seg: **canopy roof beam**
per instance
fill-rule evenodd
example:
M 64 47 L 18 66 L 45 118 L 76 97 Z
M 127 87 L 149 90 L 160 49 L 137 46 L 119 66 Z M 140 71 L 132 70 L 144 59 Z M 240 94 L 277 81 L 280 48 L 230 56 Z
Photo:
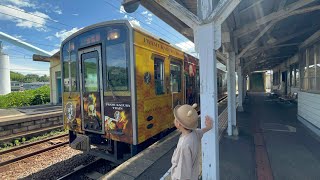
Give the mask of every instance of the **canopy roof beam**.
M 156 0 L 157 3 L 175 16 L 187 25 L 193 29 L 197 26 L 201 24 L 202 24 L 202 20 L 187 9 L 178 3 L 174 0 Z
M 314 8 L 311 9 L 309 8 L 304 9 L 304 11 L 294 11 L 296 10 L 311 3 L 317 1 L 315 0 L 298 0 L 300 1 L 291 4 L 280 9 L 276 12 L 271 13 L 265 16 L 258 19 L 254 22 L 243 25 L 243 27 L 234 31 L 234 35 L 239 38 L 250 33 L 255 31 L 259 29 L 259 27 L 268 23 L 268 22 L 276 20 L 279 21 L 293 15 L 300 14 L 308 12 Z

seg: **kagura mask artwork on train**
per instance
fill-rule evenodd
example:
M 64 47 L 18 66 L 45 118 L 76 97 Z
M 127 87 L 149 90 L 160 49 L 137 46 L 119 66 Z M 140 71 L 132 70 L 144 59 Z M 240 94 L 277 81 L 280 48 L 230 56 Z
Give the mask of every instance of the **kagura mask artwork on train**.
M 84 123 L 84 128 L 90 130 L 97 131 L 101 131 L 102 127 L 102 122 L 100 106 L 100 98 L 96 98 L 99 97 L 99 93 L 93 92 L 89 92 L 91 93 L 83 93 L 83 103 Z
M 105 123 L 105 129 L 106 135 L 107 137 L 117 141 L 123 141 L 128 143 L 132 143 L 132 119 L 131 110 L 132 112 L 131 105 L 131 97 L 118 97 L 118 102 L 111 102 L 111 98 L 105 97 L 105 109 L 105 115 L 104 119 Z
M 79 132 L 81 132 L 81 123 L 80 114 L 81 116 L 80 107 L 80 94 L 75 92 L 71 93 L 64 93 L 64 99 L 66 99 L 63 106 L 64 112 L 63 117 L 64 115 L 64 128 L 69 130 L 73 130 Z

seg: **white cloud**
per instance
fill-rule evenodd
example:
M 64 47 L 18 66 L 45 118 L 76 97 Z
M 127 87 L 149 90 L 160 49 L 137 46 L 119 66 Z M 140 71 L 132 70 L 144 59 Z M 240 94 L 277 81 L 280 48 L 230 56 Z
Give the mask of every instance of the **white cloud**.
M 137 20 L 130 20 L 130 23 L 134 24 L 140 27 L 141 26 L 139 21 Z
M 50 40 L 49 41 L 53 40 L 54 37 L 52 36 L 48 36 L 44 39 Z
M 123 6 L 121 4 L 119 11 L 121 14 L 125 14 L 126 13 Z
M 8 50 L 12 48 L 14 47 L 10 45 L 4 45 L 6 44 L 2 43 L 3 47 L 3 50 Z
M 188 53 L 193 54 L 195 50 L 195 46 L 193 42 L 189 41 L 185 41 L 185 42 L 176 43 L 175 45 L 179 47 L 184 51 Z
M 2 3 L 14 5 L 18 7 L 28 7 L 35 8 L 36 6 L 36 5 L 30 2 L 28 1 L 30 0 L 3 0 Z
M 27 12 L 21 8 L 9 5 L 7 6 L 9 7 L 1 6 L 0 7 L 0 12 L 4 13 L 2 14 L 0 14 L 0 20 L 7 20 L 12 21 L 16 23 L 16 26 L 24 28 L 36 28 L 36 30 L 40 31 L 44 31 L 48 28 L 45 27 L 46 23 L 46 19 L 50 19 L 51 18 L 47 15 L 38 11 L 32 12 Z
M 148 14 L 148 16 L 147 16 L 145 21 L 146 21 L 147 24 L 151 24 L 153 19 L 152 16 L 152 14 Z
M 69 36 L 74 33 L 80 30 L 81 29 L 83 28 L 78 28 L 76 27 L 68 31 L 67 30 L 63 30 L 59 32 L 57 32 L 55 33 L 55 37 L 60 38 L 60 40 L 61 42 Z
M 75 16 L 79 16 L 79 14 L 75 13 L 71 15 Z
M 20 66 L 22 65 L 12 64 L 11 62 L 10 66 L 10 70 L 16 72 L 18 72 L 24 74 L 32 74 L 45 75 L 43 74 L 49 75 L 49 69 L 38 69 L 31 67 L 30 67 L 26 65 Z
M 152 19 L 153 14 L 148 12 L 149 11 L 144 11 L 140 14 L 144 17 L 145 17 L 145 21 L 147 24 L 151 24 L 153 19 L 153 17 Z
M 17 34 L 14 35 L 12 36 L 22 41 L 26 41 L 27 40 L 20 35 L 15 35 Z
M 62 10 L 59 9 L 52 11 L 60 15 L 62 14 Z

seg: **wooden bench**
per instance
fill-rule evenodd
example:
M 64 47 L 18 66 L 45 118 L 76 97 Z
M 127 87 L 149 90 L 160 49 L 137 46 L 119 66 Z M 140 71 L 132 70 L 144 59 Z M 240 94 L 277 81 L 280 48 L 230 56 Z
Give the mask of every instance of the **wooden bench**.
M 274 99 L 278 99 L 281 95 L 281 88 L 279 84 L 278 87 L 275 89 L 273 89 L 269 96 L 269 98 Z
M 280 102 L 291 103 L 292 103 L 296 102 L 298 95 L 298 93 L 289 93 L 288 95 L 279 97 Z

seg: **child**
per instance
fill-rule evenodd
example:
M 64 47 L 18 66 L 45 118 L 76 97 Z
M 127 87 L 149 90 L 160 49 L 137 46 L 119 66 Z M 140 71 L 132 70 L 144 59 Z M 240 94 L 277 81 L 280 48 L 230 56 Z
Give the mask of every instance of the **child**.
M 180 137 L 178 142 L 177 147 L 174 152 L 171 160 L 172 164 L 171 171 L 171 180 L 185 180 L 187 179 L 194 180 L 198 179 L 199 173 L 199 166 L 201 139 L 203 134 L 212 129 L 212 125 L 213 123 L 212 119 L 208 116 L 205 117 L 205 123 L 206 127 L 201 129 L 197 129 L 198 123 L 198 115 L 196 110 L 197 104 L 192 105 L 194 106 L 186 105 L 181 105 L 183 106 L 178 105 L 174 110 L 174 114 L 175 118 L 174 123 L 177 129 L 182 133 Z

